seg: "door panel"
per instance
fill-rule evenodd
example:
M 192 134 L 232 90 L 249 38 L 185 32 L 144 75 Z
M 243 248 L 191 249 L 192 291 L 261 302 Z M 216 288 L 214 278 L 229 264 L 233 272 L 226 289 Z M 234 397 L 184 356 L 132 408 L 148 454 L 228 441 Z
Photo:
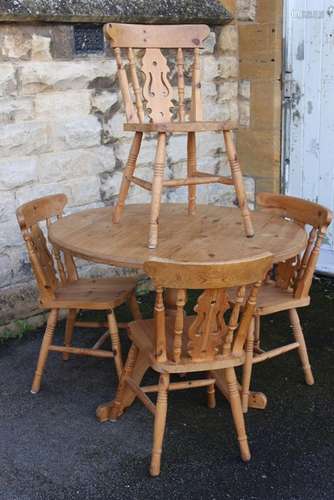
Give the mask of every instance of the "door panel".
M 334 0 L 285 0 L 285 76 L 284 129 L 285 143 L 283 163 L 283 170 L 285 185 L 285 193 L 318 202 L 334 210 Z M 323 272 L 334 274 L 334 228 L 332 224 L 322 249 L 318 269 Z

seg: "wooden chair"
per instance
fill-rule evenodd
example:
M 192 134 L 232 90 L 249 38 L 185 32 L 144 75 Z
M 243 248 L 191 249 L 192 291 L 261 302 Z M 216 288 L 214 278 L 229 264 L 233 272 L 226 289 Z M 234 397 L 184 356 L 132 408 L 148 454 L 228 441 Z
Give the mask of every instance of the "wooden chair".
M 141 317 L 134 293 L 137 278 L 79 279 L 73 257 L 67 253 L 62 254 L 59 249 L 54 247 L 50 250 L 40 225 L 45 220 L 48 227 L 53 219 L 61 218 L 68 198 L 62 193 L 34 200 L 21 206 L 17 210 L 17 218 L 28 252 L 39 290 L 39 304 L 41 308 L 50 309 L 46 328 L 33 381 L 31 392 L 35 394 L 39 391 L 44 368 L 50 351 L 63 353 L 63 359 L 67 360 L 70 354 L 86 355 L 107 358 L 114 357 L 118 378 L 122 371 L 122 356 L 117 323 L 115 318 L 114 309 L 128 300 L 133 316 L 137 319 Z M 99 349 L 106 338 L 106 334 L 101 337 L 93 348 L 85 348 L 71 347 L 73 331 L 75 326 L 91 328 L 107 326 L 112 344 L 112 351 Z M 64 346 L 53 345 L 52 341 L 60 309 L 68 309 Z M 80 310 L 108 310 L 108 323 L 76 321 L 76 316 Z
M 118 201 L 113 214 L 113 222 L 119 223 L 131 182 L 152 192 L 149 238 L 148 244 L 149 248 L 156 248 L 158 239 L 158 229 L 161 193 L 164 187 L 175 188 L 188 185 L 188 214 L 194 214 L 196 207 L 196 185 L 216 183 L 234 185 L 247 236 L 252 237 L 254 233 L 244 187 L 242 175 L 232 136 L 233 122 L 213 122 L 203 121 L 201 97 L 201 83 L 200 50 L 209 33 L 209 28 L 204 25 L 151 26 L 145 25 L 106 24 L 105 33 L 114 49 L 118 71 L 118 77 L 125 108 L 127 122 L 123 129 L 135 133 L 121 185 Z M 196 134 L 200 132 L 222 132 L 231 168 L 232 177 L 225 177 L 197 171 L 196 152 Z M 163 180 L 166 157 L 166 134 L 187 133 L 187 178 Z M 157 133 L 157 146 L 154 164 L 153 182 L 149 182 L 134 176 L 136 163 L 140 150 L 143 133 Z M 188 101 L 185 97 L 185 82 L 187 78 L 183 49 L 193 50 L 191 109 L 187 109 Z M 176 62 L 175 69 L 177 84 L 177 91 L 172 86 L 168 78 L 170 71 L 166 58 L 159 49 L 174 49 Z M 128 64 L 124 65 L 121 50 L 126 49 Z M 136 49 L 145 49 L 141 59 Z M 129 73 L 131 85 L 129 85 L 127 72 Z
M 243 411 L 246 412 L 248 408 L 248 398 L 252 367 L 255 364 L 277 356 L 295 349 L 298 350 L 307 385 L 313 385 L 314 381 L 304 337 L 297 310 L 310 304 L 310 298 L 309 293 L 319 254 L 321 244 L 332 218 L 332 213 L 323 206 L 305 200 L 292 197 L 267 193 L 258 193 L 257 198 L 257 204 L 261 209 L 297 222 L 304 226 L 311 226 L 307 247 L 303 254 L 278 264 L 268 276 L 259 293 L 251 331 L 248 340 L 246 361 L 243 370 L 243 392 L 242 397 Z M 260 317 L 282 311 L 288 311 L 295 342 L 264 352 L 260 347 Z M 230 294 L 230 301 L 235 304 L 236 291 Z
M 272 263 L 272 255 L 267 253 L 251 260 L 236 261 L 217 264 L 204 264 L 186 263 L 182 264 L 158 259 L 153 259 L 145 263 L 144 270 L 154 281 L 156 288 L 155 318 L 151 320 L 138 320 L 129 324 L 132 344 L 112 408 L 111 419 L 115 420 L 123 413 L 126 385 L 130 388 L 155 417 L 153 445 L 150 472 L 153 477 L 159 475 L 161 454 L 166 419 L 168 391 L 204 387 L 208 387 L 208 404 L 210 408 L 215 408 L 215 370 L 224 369 L 229 392 L 231 408 L 238 437 L 242 460 L 248 461 L 250 456 L 237 381 L 235 373 L 235 367 L 242 365 L 245 359 L 244 347 L 256 304 L 256 298 L 261 282 Z M 140 387 L 131 376 L 139 352 L 147 356 L 148 363 L 160 376 L 158 385 Z M 185 317 L 184 310 L 188 289 L 204 289 L 195 308 L 196 316 Z M 165 316 L 163 288 L 177 289 L 177 307 L 176 314 Z M 232 310 L 228 324 L 224 322 L 224 314 L 229 307 L 226 288 L 239 286 L 238 301 Z M 205 372 L 210 377 L 205 379 L 177 382 L 170 382 L 170 375 L 174 373 L 185 374 L 192 372 Z M 244 311 L 240 311 L 240 305 L 243 301 L 246 286 L 251 285 L 251 292 Z M 146 395 L 151 392 L 158 392 L 156 406 Z

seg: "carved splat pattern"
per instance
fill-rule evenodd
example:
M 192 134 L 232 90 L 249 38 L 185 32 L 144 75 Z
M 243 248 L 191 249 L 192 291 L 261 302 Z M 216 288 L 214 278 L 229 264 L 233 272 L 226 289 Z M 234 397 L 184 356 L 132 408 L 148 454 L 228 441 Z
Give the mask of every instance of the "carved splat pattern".
M 300 262 L 299 256 L 287 260 L 278 264 L 277 265 L 275 273 L 276 280 L 276 284 L 279 288 L 286 289 L 293 287 L 296 279 L 299 266 Z
M 229 309 L 229 305 L 225 291 L 221 290 L 207 290 L 202 293 L 198 300 L 195 310 L 197 317 L 190 327 L 188 333 L 189 342 L 188 343 L 188 352 L 193 361 L 197 361 L 213 359 L 220 353 L 222 344 L 226 333 L 226 325 L 224 319 L 224 313 Z
M 167 76 L 170 71 L 166 59 L 162 54 L 160 49 L 151 48 L 146 50 L 142 60 L 142 67 L 141 69 L 145 76 L 145 82 L 143 88 L 143 95 L 146 102 L 146 106 L 150 117 L 153 122 L 167 122 L 171 121 L 172 114 L 170 110 L 173 106 L 172 97 L 173 99 L 173 91 Z
M 55 287 L 58 283 L 56 276 L 56 273 L 52 256 L 48 248 L 46 240 L 44 235 L 41 229 L 38 225 L 33 226 L 31 232 L 32 240 L 32 247 L 35 254 L 39 262 L 47 281 L 51 286 L 51 287 Z

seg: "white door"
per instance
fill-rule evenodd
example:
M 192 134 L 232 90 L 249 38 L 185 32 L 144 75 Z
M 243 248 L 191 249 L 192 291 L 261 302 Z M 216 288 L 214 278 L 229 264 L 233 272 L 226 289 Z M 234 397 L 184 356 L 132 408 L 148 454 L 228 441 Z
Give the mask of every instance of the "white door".
M 283 186 L 285 194 L 291 195 L 318 202 L 333 210 L 334 206 L 334 0 L 285 0 L 285 52 L 284 83 L 283 156 L 282 160 L 283 170 Z M 334 274 L 334 225 L 332 224 L 324 243 L 319 261 L 318 271 Z

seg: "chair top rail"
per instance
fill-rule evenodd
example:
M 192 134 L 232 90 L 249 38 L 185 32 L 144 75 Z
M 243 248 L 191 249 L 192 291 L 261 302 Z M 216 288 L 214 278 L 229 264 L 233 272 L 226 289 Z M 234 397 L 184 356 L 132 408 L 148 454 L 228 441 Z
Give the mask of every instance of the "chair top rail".
M 144 270 L 154 281 L 157 285 L 165 288 L 186 289 L 209 289 L 228 288 L 252 284 L 263 280 L 266 273 L 272 265 L 273 259 L 272 253 L 264 252 L 254 258 L 217 263 L 200 264 L 193 262 L 187 262 L 181 263 L 166 259 L 153 258 L 144 263 Z
M 284 215 L 304 224 L 308 224 L 316 228 L 327 227 L 331 222 L 333 218 L 333 213 L 325 207 L 319 204 L 310 201 L 295 197 L 264 192 L 260 192 L 256 197 L 257 203 L 261 208 L 275 209 L 282 210 Z
M 40 222 L 52 217 L 61 216 L 64 208 L 67 203 L 67 195 L 60 193 L 58 194 L 52 195 L 39 198 L 26 203 L 17 208 L 16 213 L 21 230 L 27 229 Z
M 104 30 L 106 37 L 111 40 L 113 46 L 120 48 L 203 48 L 203 43 L 209 34 L 210 30 L 208 26 L 204 25 L 149 25 L 110 23 L 105 25 Z

